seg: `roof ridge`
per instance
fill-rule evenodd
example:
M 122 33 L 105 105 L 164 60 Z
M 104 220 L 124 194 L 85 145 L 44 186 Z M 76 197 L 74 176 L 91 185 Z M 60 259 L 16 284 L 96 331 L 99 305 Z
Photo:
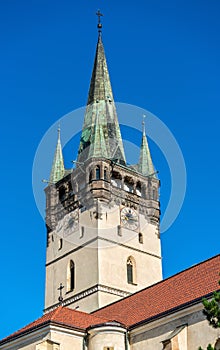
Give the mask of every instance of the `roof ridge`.
M 50 319 L 51 320 L 55 320 L 55 318 L 60 311 L 62 310 L 63 306 L 61 305 L 59 305 L 56 309 L 52 311 L 52 315 Z
M 100 320 L 100 323 L 104 323 L 112 321 L 111 320 L 107 318 L 100 316 L 92 315 L 89 313 L 83 311 L 72 309 L 68 307 L 60 305 L 57 308 L 49 312 L 44 314 L 30 323 L 26 325 L 9 335 L 0 340 L 0 344 L 5 342 L 26 332 L 28 332 L 36 328 L 51 322 L 54 322 L 58 324 L 64 324 L 68 326 L 73 326 L 72 324 L 67 321 L 65 321 L 65 313 L 62 314 L 62 311 L 67 311 L 68 313 L 70 312 L 73 314 L 80 314 L 88 317 L 92 317 L 94 320 L 94 322 L 91 322 L 91 326 L 99 323 L 95 322 Z M 58 319 L 60 315 L 61 319 Z M 86 330 L 86 327 L 82 327 L 85 328 Z
M 89 316 L 88 315 L 96 318 L 103 322 L 109 322 L 114 320 L 108 319 L 107 318 L 97 315 L 93 315 L 92 313 L 84 312 L 86 311 L 76 310 L 66 306 L 63 306 L 63 308 L 67 309 L 69 311 L 82 314 Z M 115 319 L 114 321 L 116 321 Z

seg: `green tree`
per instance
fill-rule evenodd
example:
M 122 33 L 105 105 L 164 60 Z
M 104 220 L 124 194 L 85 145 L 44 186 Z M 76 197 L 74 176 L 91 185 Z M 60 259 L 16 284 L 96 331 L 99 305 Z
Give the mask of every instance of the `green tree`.
M 210 343 L 207 348 L 207 350 L 216 350 L 216 348 L 213 348 Z M 203 350 L 200 346 L 198 350 Z
M 220 328 L 220 291 L 217 291 L 213 293 L 213 296 L 211 300 L 209 302 L 208 300 L 204 298 L 203 301 L 204 308 L 203 313 L 205 314 L 206 318 L 208 321 L 210 326 L 214 328 Z M 207 350 L 216 350 L 215 347 L 214 349 L 210 343 L 207 348 Z M 203 350 L 200 346 L 198 350 Z M 219 283 L 220 285 L 220 280 Z

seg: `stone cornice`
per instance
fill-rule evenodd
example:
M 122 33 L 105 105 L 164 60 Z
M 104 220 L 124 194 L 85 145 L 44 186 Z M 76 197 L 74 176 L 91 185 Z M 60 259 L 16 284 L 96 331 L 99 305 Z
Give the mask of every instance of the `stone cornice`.
M 87 297 L 92 294 L 99 292 L 102 292 L 110 294 L 116 295 L 123 298 L 127 296 L 131 295 L 131 293 L 121 290 L 111 287 L 103 285 L 98 284 L 88 289 L 66 299 L 62 301 L 62 306 L 67 306 L 86 297 Z M 59 303 L 57 303 L 45 309 L 44 312 L 45 313 L 51 312 L 59 306 Z
M 58 257 L 53 260 L 49 261 L 45 266 L 48 266 L 62 259 L 62 258 L 67 256 L 75 252 L 76 251 L 81 249 L 98 240 L 107 241 L 107 242 L 121 246 L 125 248 L 128 248 L 135 251 L 148 255 L 155 257 L 159 259 L 162 259 L 161 256 L 148 252 L 144 251 L 134 247 L 120 243 L 116 241 L 111 240 L 101 237 L 96 237 L 82 245 L 75 248 Z

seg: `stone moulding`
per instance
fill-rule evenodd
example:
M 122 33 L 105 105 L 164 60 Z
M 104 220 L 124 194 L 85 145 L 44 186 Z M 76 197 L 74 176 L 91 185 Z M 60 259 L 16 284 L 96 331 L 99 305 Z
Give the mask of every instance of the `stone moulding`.
M 88 289 L 69 298 L 64 300 L 62 303 L 62 306 L 67 306 L 90 295 L 100 291 L 103 292 L 119 296 L 119 297 L 123 297 L 123 298 L 128 296 L 132 293 L 127 292 L 114 288 L 107 286 L 101 285 L 97 285 Z M 47 313 L 52 311 L 58 307 L 61 304 L 57 303 L 53 305 L 45 309 L 44 308 L 44 313 Z

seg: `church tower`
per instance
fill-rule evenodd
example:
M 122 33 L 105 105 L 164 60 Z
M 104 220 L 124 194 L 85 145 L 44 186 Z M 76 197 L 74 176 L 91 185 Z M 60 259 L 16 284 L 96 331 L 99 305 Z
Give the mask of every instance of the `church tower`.
M 75 169 L 67 171 L 64 167 L 60 135 L 60 130 L 58 130 L 58 139 L 49 183 L 45 190 L 46 196 L 47 253 L 46 260 L 46 278 L 45 311 L 51 310 L 59 304 L 58 298 L 60 293 L 60 301 L 64 305 L 84 311 L 90 312 L 135 292 L 162 279 L 160 238 L 159 227 L 160 207 L 158 197 L 159 181 L 156 176 L 149 149 L 144 125 L 138 165 L 132 166 L 127 165 L 104 50 L 101 33 L 101 25 L 99 21 L 99 33 L 93 70 L 90 85 L 82 132 L 78 152 L 78 156 Z

